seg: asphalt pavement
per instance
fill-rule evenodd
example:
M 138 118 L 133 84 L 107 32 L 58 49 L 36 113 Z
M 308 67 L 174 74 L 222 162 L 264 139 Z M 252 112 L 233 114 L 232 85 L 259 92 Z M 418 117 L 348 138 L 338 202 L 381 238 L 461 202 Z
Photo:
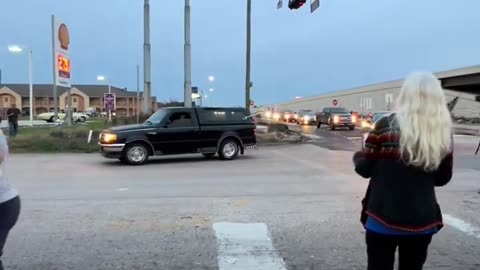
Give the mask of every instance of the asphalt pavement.
M 363 229 L 359 221 L 360 202 L 368 181 L 353 174 L 351 150 L 358 149 L 359 131 L 330 131 L 306 126 L 302 128 L 319 138 L 314 144 L 292 145 L 258 148 L 234 161 L 206 160 L 198 156 L 192 156 L 157 159 L 142 167 L 124 166 L 115 161 L 106 160 L 97 155 L 12 155 L 9 165 L 9 175 L 22 196 L 22 215 L 8 242 L 4 260 L 8 269 L 36 270 L 91 269 L 157 269 L 174 270 L 185 269 L 244 270 L 365 269 L 366 259 Z M 470 150 L 479 141 L 472 137 L 456 136 L 455 177 L 448 186 L 437 190 L 447 225 L 433 240 L 426 269 L 479 270 L 480 266 L 480 196 L 479 192 L 480 156 L 475 157 Z

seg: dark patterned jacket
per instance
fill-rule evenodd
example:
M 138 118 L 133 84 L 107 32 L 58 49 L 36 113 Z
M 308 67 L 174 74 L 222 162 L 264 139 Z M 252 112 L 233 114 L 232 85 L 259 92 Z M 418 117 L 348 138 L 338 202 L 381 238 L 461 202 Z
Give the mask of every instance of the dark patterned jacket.
M 453 163 L 453 150 L 444 157 L 437 171 L 427 172 L 421 168 L 406 164 L 401 158 L 399 148 L 400 133 L 394 114 L 388 117 L 384 117 L 377 122 L 374 129 L 369 134 L 366 139 L 364 148 L 360 151 L 355 153 L 353 159 L 356 171 L 360 176 L 371 179 L 366 195 L 362 202 L 363 206 L 361 220 L 364 224 L 368 216 L 391 228 L 414 232 L 429 229 L 436 227 L 440 230 L 443 226 L 441 211 L 436 198 L 435 187 L 446 185 L 452 177 Z

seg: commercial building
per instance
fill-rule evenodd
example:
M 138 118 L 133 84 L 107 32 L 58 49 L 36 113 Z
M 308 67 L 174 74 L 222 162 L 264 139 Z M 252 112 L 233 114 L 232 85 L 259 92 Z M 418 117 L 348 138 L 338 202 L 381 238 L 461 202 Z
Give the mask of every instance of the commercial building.
M 93 107 L 98 112 L 105 111 L 104 106 L 104 96 L 109 90 L 107 85 L 72 85 L 71 91 L 72 105 L 73 112 L 81 112 Z M 29 114 L 29 107 L 30 101 L 28 84 L 2 84 L 0 87 L 0 111 L 3 111 L 14 103 L 25 115 Z M 143 94 L 141 91 L 138 98 L 136 91 L 129 91 L 111 86 L 111 92 L 116 94 L 116 115 L 121 116 L 132 116 L 137 114 L 137 110 L 142 114 L 143 98 Z M 34 115 L 54 110 L 53 92 L 53 88 L 51 84 L 33 84 L 33 97 L 34 95 L 33 109 Z M 58 89 L 59 111 L 65 110 L 68 104 L 68 89 L 59 87 Z M 157 110 L 157 102 L 155 97 L 151 97 L 151 104 L 152 111 Z
M 369 112 L 382 111 L 388 111 L 392 109 L 395 99 L 398 94 L 404 80 L 397 80 L 388 82 L 322 94 L 317 96 L 298 98 L 292 101 L 276 105 L 279 110 L 295 110 L 308 109 L 316 111 L 320 111 L 325 107 L 334 107 L 332 106 L 344 107 L 351 111 L 356 111 L 365 114 Z M 436 73 L 436 76 L 440 79 L 446 95 L 448 103 L 458 97 L 453 113 L 457 117 L 480 117 L 480 66 L 475 66 Z

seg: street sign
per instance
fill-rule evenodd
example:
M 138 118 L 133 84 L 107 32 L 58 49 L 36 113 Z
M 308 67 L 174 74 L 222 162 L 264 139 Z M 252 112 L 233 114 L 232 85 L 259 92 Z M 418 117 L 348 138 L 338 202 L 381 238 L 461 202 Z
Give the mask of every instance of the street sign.
M 311 13 L 312 13 L 317 9 L 319 8 L 320 4 L 320 0 L 311 0 L 310 6 L 311 8 Z
M 255 104 L 253 100 L 250 100 L 250 105 L 252 108 Z
M 104 93 L 104 107 L 106 110 L 115 111 L 116 107 L 116 94 L 114 93 Z
M 332 102 L 333 106 L 337 106 L 338 104 L 338 100 L 336 99 L 335 98 Z
M 66 24 L 54 17 L 52 33 L 53 37 L 54 56 L 55 70 L 55 83 L 57 86 L 61 86 L 69 88 L 71 87 L 71 67 L 69 55 L 69 50 L 70 40 L 69 31 Z

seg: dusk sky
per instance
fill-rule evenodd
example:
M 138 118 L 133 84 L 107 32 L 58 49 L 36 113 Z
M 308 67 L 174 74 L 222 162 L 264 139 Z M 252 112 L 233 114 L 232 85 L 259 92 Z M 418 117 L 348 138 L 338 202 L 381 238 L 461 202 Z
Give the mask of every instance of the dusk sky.
M 480 0 L 474 0 L 349 0 L 321 0 L 321 7 L 312 15 L 308 4 L 298 11 L 289 10 L 284 0 L 284 9 L 276 10 L 277 0 L 253 0 L 252 25 L 252 98 L 258 105 L 291 100 L 296 96 L 307 96 L 401 78 L 412 71 L 421 70 L 440 71 L 480 64 Z M 72 77 L 74 84 L 95 84 L 97 74 L 106 75 L 114 86 L 136 90 L 136 64 L 143 66 L 143 0 L 86 0 L 80 1 L 62 0 L 0 0 L 0 68 L 2 72 L 2 83 L 28 83 L 27 56 L 11 55 L 6 48 L 11 44 L 27 45 L 33 47 L 34 83 L 52 83 L 51 27 L 50 16 L 54 13 L 69 26 L 71 41 Z M 213 99 L 214 105 L 244 105 L 246 0 L 192 0 L 192 84 L 208 90 L 208 75 L 215 76 Z M 152 90 L 159 100 L 183 100 L 183 15 L 184 1 L 151 0 Z

